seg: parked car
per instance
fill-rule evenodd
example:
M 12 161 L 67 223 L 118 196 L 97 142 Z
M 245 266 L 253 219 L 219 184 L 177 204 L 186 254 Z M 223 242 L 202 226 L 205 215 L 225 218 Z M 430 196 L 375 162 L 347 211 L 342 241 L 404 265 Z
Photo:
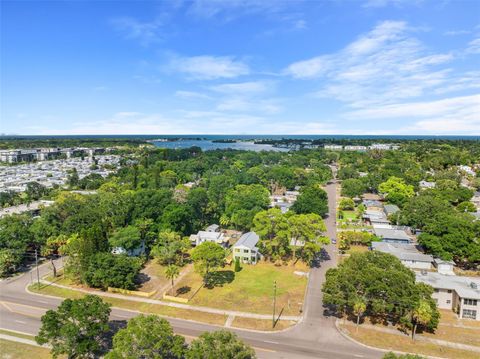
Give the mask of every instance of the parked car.
M 337 242 L 335 238 L 331 238 L 331 242 L 332 244 L 336 244 L 336 242 Z

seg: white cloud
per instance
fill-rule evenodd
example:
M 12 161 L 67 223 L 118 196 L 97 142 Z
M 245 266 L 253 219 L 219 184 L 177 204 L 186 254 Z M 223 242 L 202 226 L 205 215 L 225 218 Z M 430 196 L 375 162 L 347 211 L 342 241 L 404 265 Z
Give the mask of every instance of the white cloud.
M 449 30 L 444 32 L 444 35 L 449 36 L 456 36 L 469 34 L 472 32 L 468 30 Z
M 150 22 L 142 22 L 134 18 L 130 17 L 120 17 L 111 20 L 112 25 L 118 30 L 125 34 L 126 38 L 131 39 L 138 40 L 142 45 L 146 46 L 152 43 L 160 41 L 163 37 L 161 31 L 162 23 L 160 19 L 156 19 Z
M 169 69 L 186 75 L 189 79 L 198 80 L 209 80 L 225 78 L 234 78 L 243 75 L 247 75 L 250 71 L 247 64 L 230 56 L 200 56 L 186 57 L 175 56 L 171 60 L 168 66 Z
M 266 82 L 262 81 L 249 81 L 251 82 L 231 83 L 227 83 L 210 87 L 210 89 L 216 92 L 222 93 L 233 94 L 249 94 L 265 92 L 269 86 Z
M 466 52 L 472 54 L 480 54 L 480 37 L 477 37 L 477 38 L 469 42 Z
M 175 96 L 182 98 L 191 99 L 211 99 L 211 97 L 203 93 L 192 91 L 179 90 L 175 92 Z

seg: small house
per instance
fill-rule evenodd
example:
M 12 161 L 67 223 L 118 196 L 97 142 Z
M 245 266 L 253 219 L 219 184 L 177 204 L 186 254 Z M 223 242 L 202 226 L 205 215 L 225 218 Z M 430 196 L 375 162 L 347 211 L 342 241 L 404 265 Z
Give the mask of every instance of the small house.
M 259 259 L 261 258 L 261 254 L 256 246 L 259 240 L 259 236 L 254 232 L 249 232 L 242 235 L 238 241 L 233 245 L 233 252 L 232 250 L 234 260 L 238 260 L 243 263 L 252 264 L 256 264 Z
M 382 242 L 389 243 L 401 243 L 410 244 L 412 241 L 405 231 L 396 229 L 380 228 L 376 227 L 378 228 L 374 228 L 374 234 L 381 239 Z
M 196 234 L 191 234 L 190 239 L 192 245 L 197 246 L 205 242 L 213 242 L 223 246 L 227 246 L 228 240 L 224 235 L 223 233 L 219 232 L 204 231 L 200 231 Z

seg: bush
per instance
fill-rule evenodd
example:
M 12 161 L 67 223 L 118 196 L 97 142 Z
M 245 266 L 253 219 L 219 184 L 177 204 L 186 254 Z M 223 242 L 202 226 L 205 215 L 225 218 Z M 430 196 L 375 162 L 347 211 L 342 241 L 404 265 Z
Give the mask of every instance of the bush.
M 339 204 L 339 209 L 342 210 L 354 210 L 355 206 L 353 199 L 349 198 L 342 198 Z

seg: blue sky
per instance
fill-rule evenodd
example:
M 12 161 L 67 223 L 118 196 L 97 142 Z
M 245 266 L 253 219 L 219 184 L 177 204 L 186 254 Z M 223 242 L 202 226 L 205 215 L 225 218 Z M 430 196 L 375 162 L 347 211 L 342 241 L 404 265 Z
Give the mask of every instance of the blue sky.
M 1 1 L 1 105 L 0 132 L 20 134 L 352 134 L 451 134 L 480 135 L 480 1 L 413 1 L 403 0 L 321 1 L 215 0 L 150 2 L 146 1 L 18 1 Z

